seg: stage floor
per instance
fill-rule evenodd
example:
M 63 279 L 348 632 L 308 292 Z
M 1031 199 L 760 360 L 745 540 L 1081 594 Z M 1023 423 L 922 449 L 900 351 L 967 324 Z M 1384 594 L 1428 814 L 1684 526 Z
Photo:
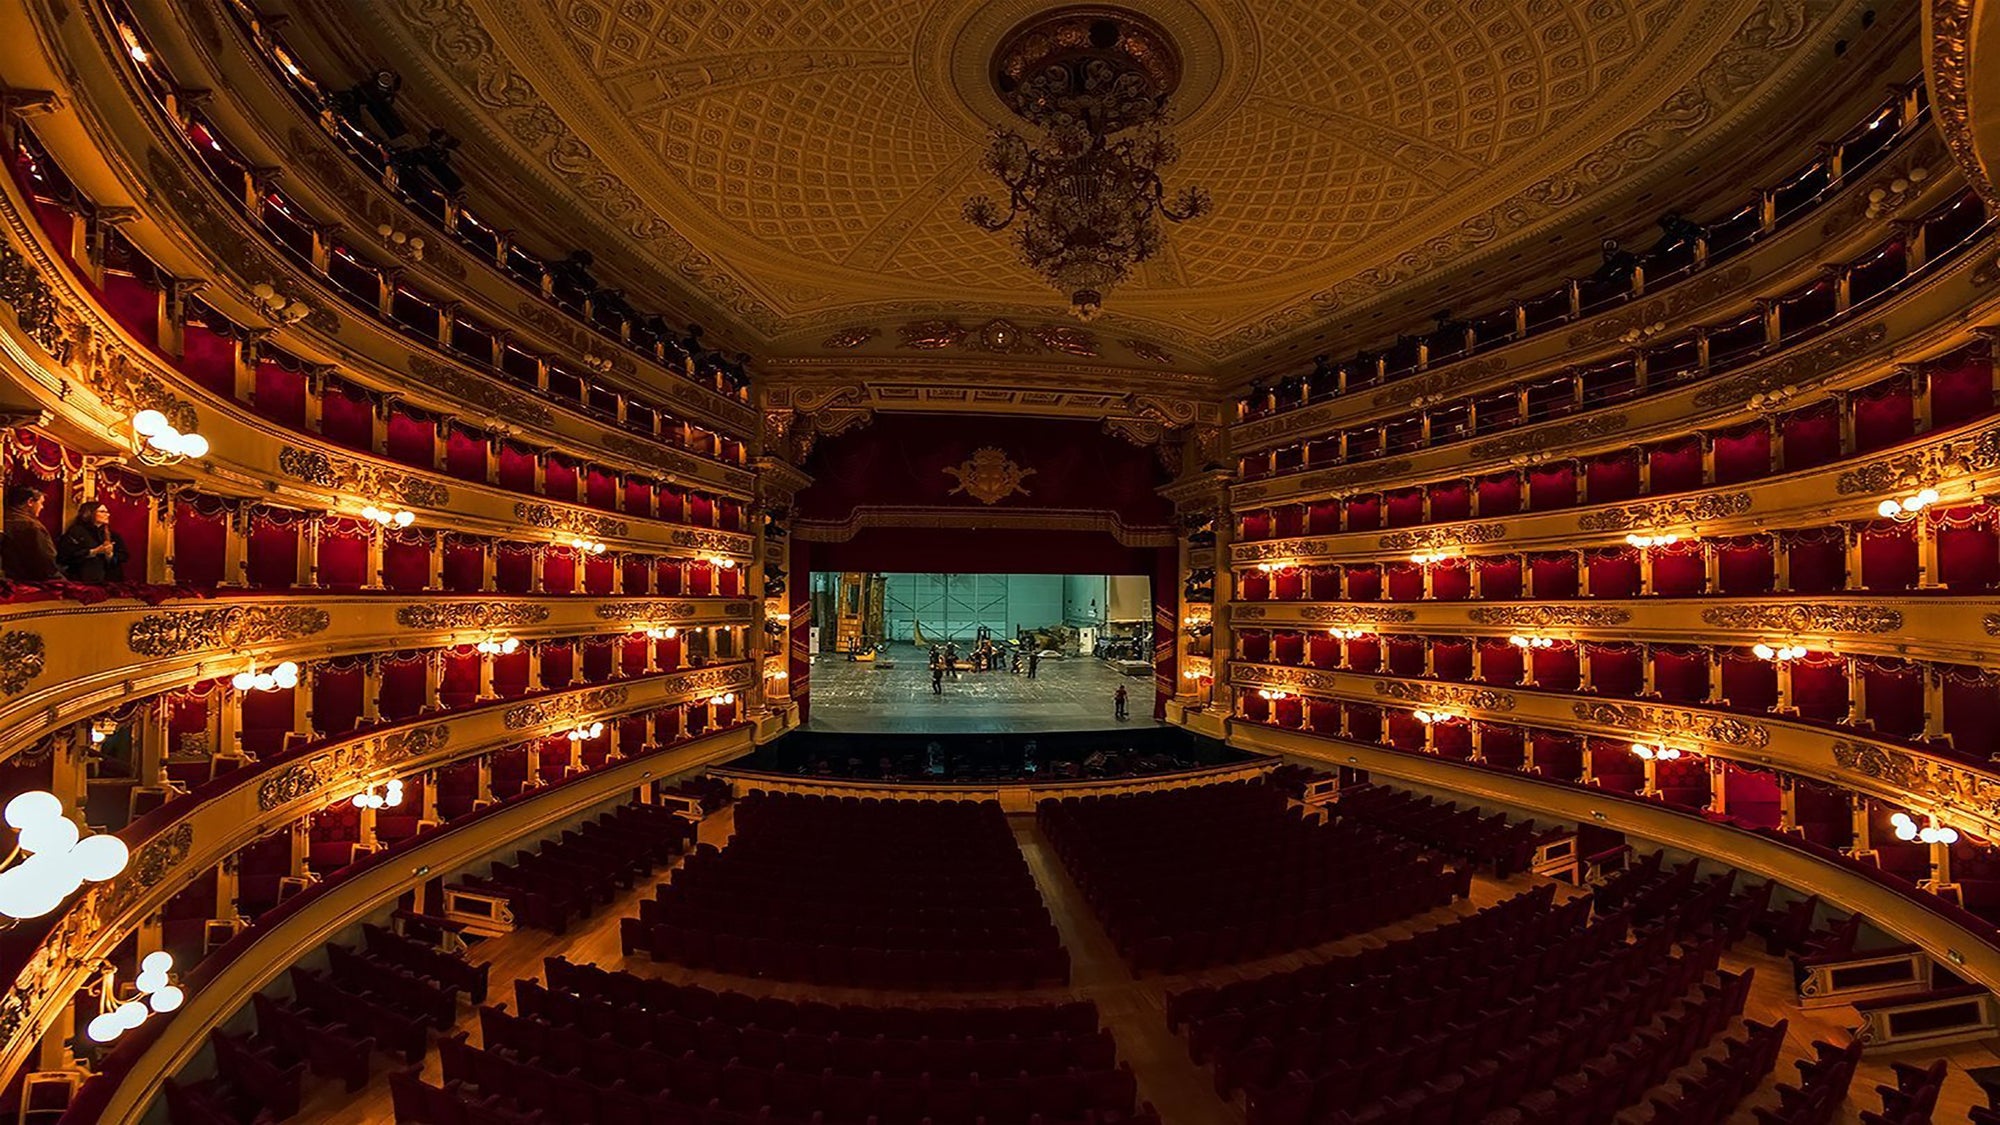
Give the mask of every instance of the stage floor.
M 810 671 L 811 719 L 805 730 L 833 733 L 984 733 L 1093 730 L 1152 725 L 1153 683 L 1151 677 L 1127 677 L 1098 659 L 1043 660 L 1036 679 L 1003 671 L 981 672 L 961 671 L 955 680 L 947 675 L 942 696 L 932 694 L 927 651 L 905 644 L 892 645 L 876 663 L 850 662 L 838 655 L 820 654 Z M 1121 682 L 1127 689 L 1132 718 L 1121 723 L 1113 718 L 1113 695 Z

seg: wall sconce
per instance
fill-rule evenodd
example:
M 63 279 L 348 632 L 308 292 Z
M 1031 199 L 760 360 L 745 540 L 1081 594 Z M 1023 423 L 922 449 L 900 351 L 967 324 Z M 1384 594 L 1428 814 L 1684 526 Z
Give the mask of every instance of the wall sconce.
M 732 691 L 711 696 L 706 702 L 710 704 L 719 705 L 729 705 L 736 702 L 736 695 Z
M 128 56 L 136 63 L 143 65 L 149 64 L 150 54 L 140 42 L 136 33 L 129 27 L 121 23 L 117 25 L 120 37 L 125 46 Z
M 383 792 L 377 793 L 372 786 L 354 795 L 351 799 L 351 804 L 358 809 L 376 809 L 400 807 L 404 799 L 404 783 L 399 779 L 390 779 L 383 787 Z
M 183 433 L 171 424 L 165 415 L 157 410 L 147 409 L 135 413 L 129 422 L 135 436 L 133 446 L 136 454 L 144 464 L 161 466 L 173 464 L 185 459 L 201 459 L 210 452 L 209 441 L 197 433 Z
M 1454 720 L 1457 716 L 1443 711 L 1418 709 L 1411 712 L 1412 716 L 1421 723 L 1427 726 L 1450 722 Z
M 404 253 L 412 259 L 422 261 L 426 242 L 421 236 L 413 236 L 384 222 L 378 225 L 376 232 L 391 248 Z
M 1928 844 L 1952 844 L 1958 842 L 1959 834 L 1956 829 L 1938 823 L 1934 816 L 1925 816 L 1925 823 L 1919 825 L 1908 813 L 1898 812 L 1890 817 L 1896 839 L 1907 842 L 1918 841 Z
M 789 676 L 788 672 L 782 669 L 775 668 L 765 671 L 765 679 L 775 682 L 788 680 Z
M 18 832 L 15 849 L 5 862 L 13 865 L 0 872 L 0 914 L 16 919 L 34 919 L 52 912 L 84 882 L 104 882 L 123 872 L 130 859 L 129 849 L 121 839 L 108 833 L 82 837 L 78 824 L 65 814 L 63 802 L 51 792 L 38 790 L 21 794 L 5 805 L 4 822 Z
M 602 721 L 597 721 L 590 724 L 579 726 L 567 732 L 566 737 L 569 741 L 576 743 L 596 739 L 604 733 L 605 725 Z
M 114 719 L 98 719 L 91 723 L 90 736 L 92 746 L 101 745 L 120 729 L 120 724 Z
M 1642 743 L 1635 742 L 1630 745 L 1631 751 L 1639 758 L 1650 761 L 1667 761 L 1676 760 L 1682 757 L 1683 753 L 1680 749 L 1666 746 L 1652 746 Z
M 295 324 L 313 313 L 312 306 L 302 300 L 288 298 L 268 282 L 259 282 L 252 287 L 252 293 L 269 315 L 285 324 Z
M 1913 518 L 1926 508 L 1937 503 L 1940 498 L 1938 491 L 1934 488 L 1927 487 L 1899 499 L 1886 499 L 1879 504 L 1877 510 L 1879 516 L 1902 522 Z
M 601 542 L 578 537 L 567 540 L 567 545 L 585 554 L 598 555 L 603 554 L 607 548 L 605 544 Z
M 284 661 L 269 672 L 258 672 L 254 663 L 250 670 L 236 674 L 231 681 L 231 686 L 239 692 L 258 691 L 270 691 L 296 687 L 299 682 L 300 670 L 296 662 Z
M 124 1033 L 140 1026 L 154 1013 L 169 1013 L 181 1007 L 185 1000 L 184 991 L 171 983 L 173 956 L 165 951 L 157 951 L 146 956 L 141 963 L 141 970 L 134 982 L 135 998 L 121 1003 L 116 1002 L 115 971 L 108 969 L 95 989 L 100 1002 L 100 1013 L 86 1025 L 86 1036 L 95 1043 L 106 1044 L 114 1041 Z
M 408 527 L 416 520 L 415 513 L 402 509 L 389 509 L 370 505 L 362 508 L 361 517 L 382 526 Z
M 500 640 L 490 639 L 482 640 L 475 646 L 478 653 L 485 655 L 500 655 L 511 654 L 519 649 L 521 643 L 519 639 L 510 636 Z
M 1421 566 L 1430 566 L 1459 556 L 1460 552 L 1456 547 L 1425 552 L 1417 552 L 1409 556 L 1411 562 Z
M 1643 534 L 1633 533 L 1625 536 L 1625 543 L 1636 548 L 1646 549 L 1673 545 L 1681 540 L 1681 535 L 1669 533 L 1663 534 Z
M 1793 644 L 1787 644 L 1775 647 L 1769 644 L 1760 642 L 1752 647 L 1753 653 L 1760 659 L 1770 662 L 1787 662 L 1807 656 L 1809 650 L 1805 646 Z
M 1329 635 L 1341 640 L 1356 640 L 1369 635 L 1367 631 L 1359 628 L 1330 627 L 1328 631 Z
M 1280 690 L 1260 689 L 1257 694 L 1262 699 L 1273 702 L 1282 701 L 1290 698 L 1289 694 Z
M 671 626 L 664 627 L 648 627 L 645 631 L 645 635 L 652 640 L 672 639 L 678 636 L 678 628 Z
M 1552 648 L 1555 643 L 1553 639 L 1547 637 L 1516 634 L 1509 637 L 1509 644 L 1515 647 L 1525 649 L 1545 649 Z

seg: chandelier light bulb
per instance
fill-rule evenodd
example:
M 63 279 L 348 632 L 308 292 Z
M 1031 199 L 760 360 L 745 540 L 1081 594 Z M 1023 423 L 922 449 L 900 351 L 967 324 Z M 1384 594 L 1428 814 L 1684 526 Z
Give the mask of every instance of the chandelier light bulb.
M 174 963 L 172 953 L 162 950 L 148 954 L 142 961 L 140 967 L 143 972 L 166 974 L 172 970 Z
M 415 514 L 406 510 L 398 510 L 394 516 L 394 522 L 398 527 L 407 528 L 415 521 Z
M 144 1023 L 150 1013 L 145 1004 L 137 1000 L 129 1000 L 118 1006 L 113 1012 L 124 1030 L 132 1030 Z
M 1887 518 L 1892 518 L 1900 514 L 1902 510 L 1898 502 L 1893 500 L 1884 500 L 1877 507 L 1878 515 Z
M 210 445 L 207 439 L 196 433 L 189 433 L 181 436 L 179 453 L 185 458 L 198 460 L 206 456 L 210 450 Z
M 169 1013 L 180 1008 L 184 1002 L 186 996 L 181 988 L 169 984 L 163 986 L 148 997 L 148 1002 L 154 1012 L 161 1013 Z
M 100 833 L 81 840 L 68 852 L 66 858 L 75 871 L 86 880 L 94 882 L 107 881 L 122 872 L 128 864 L 130 856 L 129 847 L 117 836 L 107 833 Z
M 86 1034 L 93 1043 L 105 1044 L 114 1041 L 126 1030 L 113 1013 L 106 1012 L 98 1015 L 90 1020 L 86 1028 Z
M 36 790 L 23 793 L 9 800 L 2 815 L 7 825 L 18 830 L 52 819 L 64 817 L 64 803 L 50 791 Z
M 66 817 L 57 817 L 36 822 L 19 831 L 18 845 L 22 851 L 37 855 L 63 856 L 79 843 L 80 831 L 76 823 Z
M 156 435 L 169 431 L 171 428 L 164 414 L 157 410 L 147 409 L 136 412 L 131 421 L 132 430 L 140 436 L 150 438 Z

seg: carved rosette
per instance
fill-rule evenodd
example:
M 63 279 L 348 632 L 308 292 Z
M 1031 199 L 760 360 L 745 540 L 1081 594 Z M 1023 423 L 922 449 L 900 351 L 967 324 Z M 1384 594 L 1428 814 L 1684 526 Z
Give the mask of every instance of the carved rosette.
M 369 465 L 340 456 L 285 445 L 280 451 L 278 460 L 280 471 L 305 483 L 371 498 L 382 498 L 418 508 L 442 509 L 450 507 L 451 491 L 442 484 L 402 471 Z
M 1375 695 L 1402 703 L 1460 707 L 1474 710 L 1506 712 L 1515 710 L 1518 701 L 1513 694 L 1489 689 L 1396 680 L 1377 680 L 1374 685 Z
M 1494 627 L 1539 629 L 1544 628 L 1604 628 L 1627 624 L 1631 618 L 1630 612 L 1619 608 L 1545 605 L 1475 607 L 1468 611 L 1468 618 L 1475 624 Z
M 1652 503 L 1617 506 L 1588 512 L 1579 519 L 1579 528 L 1584 531 L 1601 532 L 1629 531 L 1636 528 L 1658 527 L 1717 520 L 1741 515 L 1751 510 L 1752 498 L 1748 492 L 1714 493 Z
M 1457 528 L 1447 527 L 1397 532 L 1378 537 L 1378 548 L 1384 550 L 1411 550 L 1436 549 L 1490 543 L 1504 539 L 1506 530 L 1504 524 L 1475 524 Z
M 284 607 L 236 607 L 151 613 L 130 625 L 127 646 L 137 655 L 161 657 L 179 655 L 207 649 L 244 649 L 275 642 L 296 640 L 323 632 L 330 626 L 331 616 L 322 609 L 288 606 Z
M 590 717 L 623 705 L 630 695 L 627 688 L 620 686 L 595 689 L 520 705 L 509 709 L 503 714 L 503 725 L 510 730 L 519 730 Z
M 472 602 L 468 603 L 423 603 L 399 607 L 396 614 L 397 623 L 405 628 L 426 630 L 485 629 L 534 625 L 547 620 L 550 610 L 547 606 L 503 603 Z
M 1769 730 L 1763 726 L 1732 717 L 1679 709 L 1610 702 L 1578 702 L 1573 705 L 1573 714 L 1580 721 L 1665 740 L 1683 739 L 1739 748 L 1760 748 L 1769 745 Z
M 25 690 L 29 683 L 43 672 L 46 658 L 44 642 L 40 634 L 16 630 L 0 633 L 0 695 L 13 695 Z
M 514 506 L 514 515 L 527 525 L 547 532 L 617 538 L 626 537 L 629 529 L 626 521 L 590 513 L 560 510 L 543 503 L 517 502 Z
M 1904 617 L 1899 611 L 1882 607 L 1856 607 L 1817 603 L 1782 603 L 1784 604 L 1719 606 L 1704 609 L 1701 616 L 1705 624 L 1727 629 L 1805 634 L 1824 634 L 1841 633 L 1860 634 L 1893 632 L 1902 628 Z M 1988 615 L 1989 634 L 1995 617 Z

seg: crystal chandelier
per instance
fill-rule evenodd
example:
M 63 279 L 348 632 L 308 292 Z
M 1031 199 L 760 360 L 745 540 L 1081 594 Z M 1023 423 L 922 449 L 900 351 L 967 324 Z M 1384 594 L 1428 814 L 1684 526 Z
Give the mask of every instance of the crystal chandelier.
M 1004 206 L 985 194 L 965 201 L 964 218 L 989 232 L 1014 227 L 1024 262 L 1071 299 L 1071 312 L 1087 321 L 1100 312 L 1104 296 L 1161 247 L 1161 217 L 1180 223 L 1208 213 L 1212 203 L 1204 189 L 1184 188 L 1169 200 L 1160 174 L 1180 157 L 1167 125 L 1166 100 L 1179 81 L 1179 59 L 1166 33 L 1136 15 L 1110 8 L 1059 10 L 1018 28 L 1002 44 L 994 62 L 993 83 L 1010 109 L 1042 134 L 1038 144 L 1009 129 L 996 130 L 982 164 L 1009 193 Z

